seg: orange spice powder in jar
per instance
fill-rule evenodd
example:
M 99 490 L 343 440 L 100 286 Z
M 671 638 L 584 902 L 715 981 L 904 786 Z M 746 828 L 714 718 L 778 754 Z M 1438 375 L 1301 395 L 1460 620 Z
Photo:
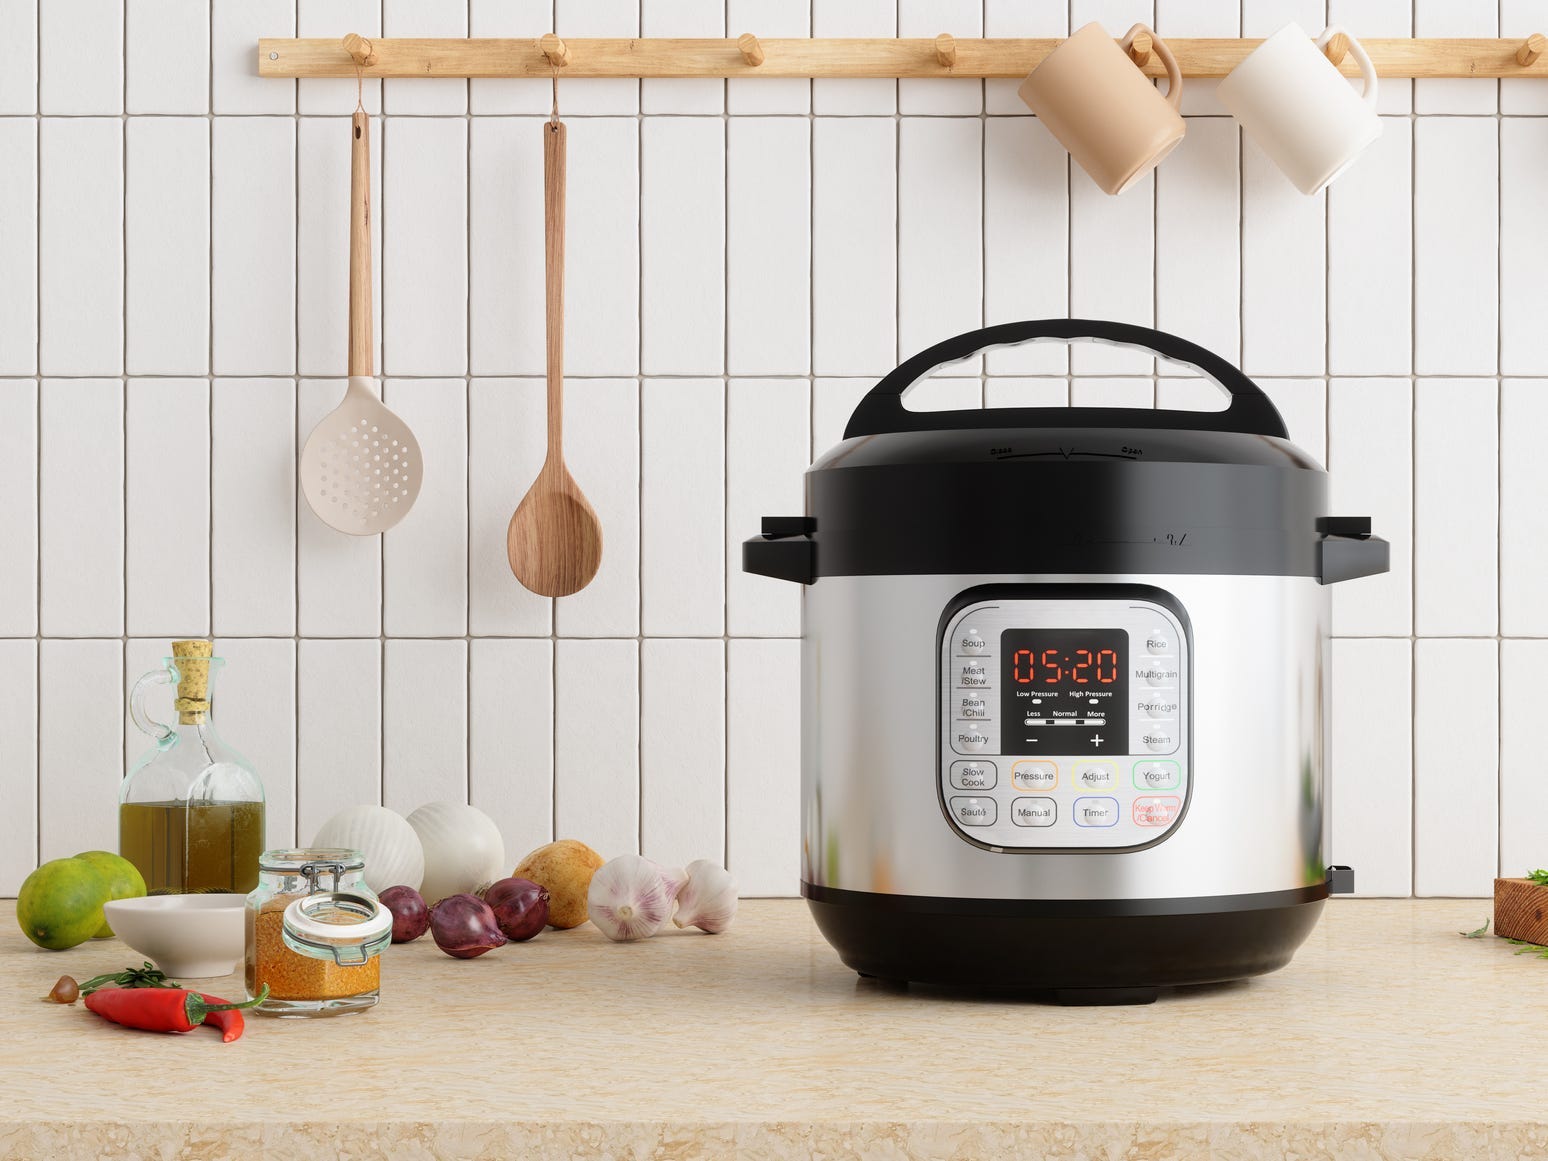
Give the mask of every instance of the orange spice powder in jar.
M 337 1014 L 369 1008 L 378 1001 L 380 986 L 380 951 L 390 939 L 391 917 L 363 881 L 363 857 L 351 850 L 317 848 L 266 852 L 260 859 L 259 884 L 247 899 L 245 985 L 250 999 L 268 985 L 269 997 L 254 1010 L 270 1014 L 300 1016 Z

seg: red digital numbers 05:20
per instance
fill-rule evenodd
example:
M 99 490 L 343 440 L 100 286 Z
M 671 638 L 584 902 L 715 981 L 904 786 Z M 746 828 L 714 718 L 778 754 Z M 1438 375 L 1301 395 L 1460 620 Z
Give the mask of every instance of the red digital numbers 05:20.
M 1096 684 L 1111 684 L 1117 680 L 1119 659 L 1116 650 L 1106 648 L 1095 651 L 1083 648 L 1074 650 L 1074 660 L 1067 656 L 1061 656 L 1060 649 L 1043 649 L 1040 656 L 1030 649 L 1021 649 L 1014 652 L 1012 659 L 1012 679 L 1019 684 L 1041 683 L 1054 686 L 1066 680 L 1076 685 L 1091 684 L 1094 675 Z M 1040 666 L 1043 674 L 1037 674 Z

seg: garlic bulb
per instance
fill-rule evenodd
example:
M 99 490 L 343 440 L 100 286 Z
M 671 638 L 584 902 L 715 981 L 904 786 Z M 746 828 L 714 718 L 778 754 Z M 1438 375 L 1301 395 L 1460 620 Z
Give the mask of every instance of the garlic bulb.
M 727 870 L 708 860 L 700 859 L 686 866 L 687 881 L 677 897 L 677 912 L 674 918 L 675 925 L 680 928 L 695 926 L 709 933 L 720 933 L 730 927 L 739 902 L 735 881 Z
M 671 867 L 658 863 L 654 863 L 666 886 L 669 899 L 675 903 L 687 882 L 688 876 L 685 868 Z
M 639 940 L 654 934 L 670 915 L 673 904 L 672 893 L 660 867 L 651 860 L 635 854 L 625 854 L 610 860 L 595 872 L 589 886 L 587 904 L 590 919 L 610 939 L 620 942 Z

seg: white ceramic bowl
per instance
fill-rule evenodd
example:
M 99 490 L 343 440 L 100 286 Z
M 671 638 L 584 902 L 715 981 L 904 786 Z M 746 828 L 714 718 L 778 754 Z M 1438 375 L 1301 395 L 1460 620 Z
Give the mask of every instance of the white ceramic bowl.
M 173 979 L 217 977 L 231 973 L 244 955 L 244 894 L 210 894 L 165 895 L 114 900 L 103 905 L 106 918 L 116 935 Z

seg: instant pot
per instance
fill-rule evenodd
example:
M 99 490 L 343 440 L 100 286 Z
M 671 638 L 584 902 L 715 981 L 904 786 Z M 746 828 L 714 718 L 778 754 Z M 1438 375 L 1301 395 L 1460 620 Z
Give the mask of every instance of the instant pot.
M 802 889 L 821 931 L 847 965 L 866 976 L 935 983 L 1049 989 L 1065 1002 L 1144 1002 L 1165 986 L 1237 979 L 1283 967 L 1313 927 L 1330 890 L 1349 889 L 1349 871 L 1324 865 L 1322 850 L 1330 584 L 1386 571 L 1389 548 L 1364 519 L 1329 514 L 1326 471 L 1288 439 L 1282 418 L 1261 389 L 1228 362 L 1178 337 L 1127 324 L 1073 319 L 1011 323 L 952 338 L 915 356 L 880 381 L 855 408 L 842 441 L 807 470 L 805 515 L 770 517 L 744 547 L 744 570 L 802 584 Z M 1140 347 L 1203 372 L 1230 395 L 1220 412 L 1071 407 L 918 412 L 903 407 L 904 391 L 937 368 L 996 346 L 1080 338 Z

